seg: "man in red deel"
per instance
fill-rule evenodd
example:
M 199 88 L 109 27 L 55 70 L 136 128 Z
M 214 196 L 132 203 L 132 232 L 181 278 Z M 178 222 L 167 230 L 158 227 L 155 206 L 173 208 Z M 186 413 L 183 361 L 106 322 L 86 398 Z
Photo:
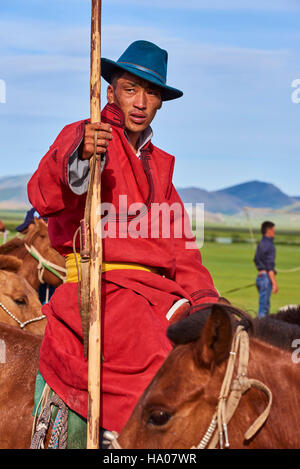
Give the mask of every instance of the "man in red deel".
M 218 295 L 209 272 L 202 264 L 201 255 L 191 232 L 186 211 L 172 183 L 174 157 L 153 145 L 151 123 L 163 102 L 181 97 L 183 92 L 166 85 L 167 52 L 148 41 L 136 41 L 130 45 L 116 62 L 102 58 L 101 71 L 103 78 L 108 81 L 107 96 L 108 103 L 102 111 L 101 123 L 97 124 L 81 121 L 68 125 L 64 128 L 41 161 L 37 170 L 29 182 L 28 191 L 30 201 L 42 217 L 48 217 L 50 239 L 54 248 L 66 257 L 67 281 L 56 290 L 49 303 L 43 306 L 43 313 L 47 315 L 47 325 L 40 352 L 39 373 L 54 392 L 65 402 L 69 409 L 83 417 L 87 418 L 87 360 L 84 356 L 81 321 L 78 305 L 78 281 L 72 244 L 74 234 L 83 218 L 89 174 L 89 160 L 94 152 L 94 131 L 98 130 L 97 153 L 105 155 L 102 171 L 102 213 L 105 224 L 102 235 L 103 251 L 103 269 L 101 290 L 102 340 L 101 427 L 119 432 L 127 421 L 137 401 L 171 350 L 171 345 L 166 336 L 170 309 L 179 301 L 185 299 L 192 305 L 218 301 Z M 77 240 L 76 251 L 81 250 Z

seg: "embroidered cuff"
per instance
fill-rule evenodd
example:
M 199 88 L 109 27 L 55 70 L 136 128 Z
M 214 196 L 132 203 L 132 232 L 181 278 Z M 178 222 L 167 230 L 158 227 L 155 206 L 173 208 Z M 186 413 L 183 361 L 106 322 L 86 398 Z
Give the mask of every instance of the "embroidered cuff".
M 208 302 L 214 302 L 218 300 L 219 298 L 219 294 L 214 290 L 206 289 L 202 289 L 204 290 L 198 290 L 194 292 L 191 294 L 191 298 L 194 304 L 198 304 Z

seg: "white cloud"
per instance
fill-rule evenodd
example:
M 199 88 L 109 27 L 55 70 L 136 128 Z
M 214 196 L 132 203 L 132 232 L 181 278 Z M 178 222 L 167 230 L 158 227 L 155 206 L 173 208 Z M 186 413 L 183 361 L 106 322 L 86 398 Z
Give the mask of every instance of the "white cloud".
M 198 42 L 160 28 L 139 26 L 129 27 L 120 24 L 103 25 L 102 56 L 117 59 L 124 49 L 134 40 L 143 38 L 157 43 L 169 52 L 169 81 L 171 85 L 180 87 L 180 83 L 190 84 L 216 77 L 221 84 L 223 75 L 234 75 L 236 83 L 243 76 L 250 77 L 259 74 L 273 75 L 277 80 L 284 70 L 288 70 L 290 62 L 296 62 L 295 54 L 291 51 L 282 49 L 263 49 Z M 12 78 L 20 80 L 24 77 L 36 79 L 40 76 L 44 76 L 46 81 L 52 79 L 55 74 L 78 75 L 89 75 L 89 28 L 69 27 L 65 28 L 50 22 L 32 21 L 0 22 L 1 39 L 0 46 L 6 54 L 2 53 L 1 62 L 2 78 L 8 80 Z M 18 31 L 22 40 L 22 51 L 7 53 L 14 50 L 20 44 L 13 31 Z
M 24 51 L 47 53 L 56 53 L 63 52 L 64 54 L 68 53 L 85 54 L 88 47 L 89 47 L 90 35 L 89 27 L 67 26 L 63 24 L 40 20 L 33 20 L 17 19 L 13 20 L 0 21 L 0 50 L 7 50 L 12 49 L 12 55 Z
M 35 54 L 24 54 L 20 55 L 1 57 L 1 64 L 2 70 L 5 76 L 24 77 L 24 76 L 36 78 L 36 74 L 44 74 L 65 72 L 66 71 L 70 73 L 81 73 L 86 70 L 88 70 L 89 64 L 88 58 L 82 57 L 74 57 L 66 55 L 48 54 L 49 55 Z
M 150 26 L 125 26 L 121 24 L 102 25 L 102 55 L 116 60 L 126 47 L 133 41 L 141 38 L 155 42 L 169 51 L 170 59 L 170 64 L 180 62 L 186 66 L 198 64 L 202 66 L 233 66 L 237 68 L 249 69 L 253 67 L 268 68 L 274 68 L 278 67 L 293 54 L 287 49 L 263 49 L 200 42 L 195 40 L 190 40 L 171 29 L 167 30 Z M 44 69 L 47 73 L 52 66 L 54 70 L 68 69 L 75 71 L 86 65 L 86 61 L 89 60 L 90 36 L 89 27 L 67 26 L 47 21 L 19 20 L 12 21 L 0 21 L 0 35 L 1 67 L 3 71 L 8 66 L 17 63 L 21 66 L 28 61 L 27 71 L 23 70 L 25 74 Z M 136 0 L 127 0 L 131 3 Z M 111 0 L 115 3 L 119 0 Z M 173 0 L 176 6 L 177 0 Z

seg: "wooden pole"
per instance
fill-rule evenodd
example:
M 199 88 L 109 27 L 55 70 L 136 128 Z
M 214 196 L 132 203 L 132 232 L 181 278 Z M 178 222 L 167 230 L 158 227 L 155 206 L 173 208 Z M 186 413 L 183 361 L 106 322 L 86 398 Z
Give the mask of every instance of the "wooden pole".
M 94 165 L 89 228 L 91 248 L 90 273 L 90 310 L 89 329 L 88 352 L 88 407 L 87 430 L 87 449 L 99 449 L 100 409 L 101 349 L 101 281 L 102 259 L 101 218 L 101 171 L 100 158 L 94 156 L 90 166 Z M 101 0 L 91 0 L 91 58 L 90 81 L 90 105 L 91 123 L 101 122 L 101 106 L 100 102 L 101 88 Z

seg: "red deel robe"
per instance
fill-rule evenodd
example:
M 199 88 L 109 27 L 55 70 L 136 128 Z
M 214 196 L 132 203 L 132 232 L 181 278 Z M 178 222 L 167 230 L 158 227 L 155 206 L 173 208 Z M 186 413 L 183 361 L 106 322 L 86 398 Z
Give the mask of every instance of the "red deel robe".
M 145 145 L 139 159 L 133 152 L 124 133 L 124 115 L 116 105 L 107 105 L 102 112 L 102 121 L 111 123 L 113 131 L 113 139 L 108 148 L 105 166 L 102 172 L 102 203 L 115 207 L 115 236 L 103 236 L 103 259 L 107 262 L 128 262 L 151 266 L 159 269 L 160 274 L 137 270 L 116 270 L 102 273 L 102 343 L 103 357 L 101 390 L 102 394 L 101 425 L 107 429 L 120 431 L 130 415 L 139 397 L 149 383 L 171 349 L 171 345 L 166 337 L 167 320 L 166 313 L 177 300 L 186 297 L 192 304 L 217 301 L 218 295 L 208 270 L 202 265 L 201 255 L 198 249 L 186 249 L 192 234 L 182 227 L 183 236 L 178 236 L 178 228 L 187 220 L 182 203 L 172 183 L 174 157 L 156 147 L 150 141 Z M 78 307 L 78 283 L 68 283 L 59 287 L 51 298 L 49 303 L 43 306 L 43 313 L 47 315 L 47 325 L 40 353 L 39 369 L 47 383 L 65 402 L 70 408 L 86 418 L 87 414 L 87 362 L 83 356 L 81 322 Z M 79 121 L 64 128 L 41 161 L 39 166 L 28 185 L 29 200 L 42 217 L 49 217 L 49 235 L 53 247 L 63 255 L 71 253 L 73 236 L 83 216 L 86 195 L 76 196 L 68 185 L 68 160 L 83 138 L 85 121 Z M 166 226 L 158 222 L 154 208 L 158 204 L 175 207 L 174 215 L 170 214 L 170 236 L 165 233 Z M 143 204 L 138 212 L 134 203 Z

